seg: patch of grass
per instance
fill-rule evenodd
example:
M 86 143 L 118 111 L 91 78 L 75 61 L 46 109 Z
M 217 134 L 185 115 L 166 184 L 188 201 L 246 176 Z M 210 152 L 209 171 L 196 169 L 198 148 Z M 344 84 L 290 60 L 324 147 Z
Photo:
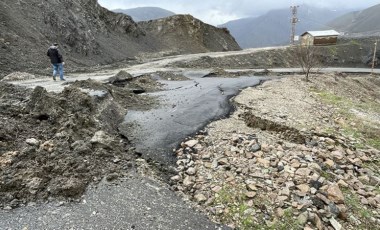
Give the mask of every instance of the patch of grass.
M 364 143 L 357 143 L 356 147 L 361 148 L 365 147 L 365 144 L 369 145 L 375 148 L 380 149 L 380 128 L 375 125 L 370 124 L 362 118 L 354 114 L 351 110 L 354 109 L 361 111 L 369 112 L 380 113 L 380 104 L 376 103 L 372 101 L 364 102 L 360 102 L 354 101 L 344 97 L 338 96 L 327 91 L 322 90 L 318 90 L 314 88 L 310 91 L 314 93 L 321 99 L 321 101 L 327 104 L 333 105 L 339 109 L 337 112 L 340 117 L 344 117 L 347 122 L 340 125 L 343 130 L 344 134 L 351 136 L 357 139 L 361 139 L 363 138 L 367 141 Z M 334 130 L 328 130 L 330 131 L 334 133 Z
M 249 208 L 246 204 L 247 198 L 245 197 L 245 193 L 247 190 L 243 187 L 236 186 L 236 187 L 229 186 L 225 186 L 222 190 L 217 193 L 218 195 L 215 199 L 213 205 L 220 206 L 224 207 L 224 212 L 219 215 L 219 219 L 222 223 L 227 224 L 233 224 L 238 229 L 244 230 L 259 229 L 282 230 L 299 229 L 303 229 L 303 226 L 294 219 L 295 214 L 293 209 L 291 208 L 284 210 L 284 215 L 279 219 L 274 218 L 273 222 L 266 222 L 263 213 L 256 213 L 255 209 L 261 209 L 270 205 L 266 200 L 256 197 L 253 200 L 253 206 Z
M 318 91 L 320 92 L 316 92 L 319 97 L 324 101 L 330 104 L 337 105 L 341 104 L 343 100 L 343 98 L 336 95 L 330 93 L 326 91 Z
M 237 227 L 240 229 L 252 229 L 254 226 L 254 221 L 253 216 L 250 212 L 246 213 L 250 208 L 245 204 L 246 199 L 244 193 L 246 192 L 245 188 L 239 187 L 225 186 L 222 190 L 217 193 L 218 195 L 215 200 L 213 205 L 221 205 L 225 208 L 223 213 L 219 217 L 221 221 L 225 224 L 229 224 L 233 223 Z
M 327 180 L 331 181 L 334 177 L 334 176 L 330 174 L 330 173 L 325 170 L 323 170 L 320 172 L 322 177 L 323 177 Z
M 292 208 L 287 208 L 289 209 L 284 210 L 284 215 L 278 220 L 273 223 L 274 224 L 270 226 L 265 228 L 265 229 L 276 230 L 288 230 L 299 229 L 303 229 L 303 227 L 298 221 L 293 218 L 295 216 Z
M 371 210 L 360 202 L 359 197 L 354 193 L 348 189 L 342 189 L 342 191 L 345 197 L 345 203 L 347 206 L 349 214 L 350 213 L 361 222 L 356 226 L 358 230 L 359 229 L 378 229 L 376 223 L 375 223 L 370 219 L 373 218 L 373 214 Z
M 361 44 L 356 40 L 352 40 L 351 39 L 350 44 L 360 46 Z

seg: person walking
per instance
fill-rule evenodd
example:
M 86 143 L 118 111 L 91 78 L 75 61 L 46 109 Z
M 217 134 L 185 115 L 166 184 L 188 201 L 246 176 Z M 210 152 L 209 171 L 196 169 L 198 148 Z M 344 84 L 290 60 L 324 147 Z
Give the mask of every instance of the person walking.
M 50 46 L 47 52 L 47 55 L 50 59 L 53 66 L 53 79 L 55 82 L 57 73 L 59 73 L 61 82 L 62 81 L 65 81 L 63 70 L 63 64 L 64 66 L 63 58 L 61 54 L 58 49 L 58 43 L 55 43 L 51 46 Z

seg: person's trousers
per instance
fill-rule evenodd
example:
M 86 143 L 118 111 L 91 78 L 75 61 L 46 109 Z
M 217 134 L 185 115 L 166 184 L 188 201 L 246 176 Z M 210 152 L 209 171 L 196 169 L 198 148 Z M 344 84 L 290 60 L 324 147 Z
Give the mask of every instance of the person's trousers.
M 63 69 L 63 64 L 61 63 L 55 63 L 57 64 L 52 64 L 53 66 L 53 78 L 55 79 L 56 76 L 59 71 L 60 79 L 62 80 L 64 79 L 63 72 L 64 74 Z

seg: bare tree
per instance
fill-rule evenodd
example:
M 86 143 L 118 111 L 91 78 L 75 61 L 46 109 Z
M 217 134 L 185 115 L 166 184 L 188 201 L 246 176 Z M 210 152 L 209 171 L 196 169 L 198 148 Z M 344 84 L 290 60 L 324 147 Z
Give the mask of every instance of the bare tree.
M 316 47 L 312 45 L 298 45 L 293 47 L 292 48 L 294 61 L 300 66 L 302 70 L 305 75 L 305 80 L 309 82 L 309 74 L 314 71 L 319 71 L 322 65 L 321 61 L 320 60 L 321 55 L 320 54 L 320 50 Z

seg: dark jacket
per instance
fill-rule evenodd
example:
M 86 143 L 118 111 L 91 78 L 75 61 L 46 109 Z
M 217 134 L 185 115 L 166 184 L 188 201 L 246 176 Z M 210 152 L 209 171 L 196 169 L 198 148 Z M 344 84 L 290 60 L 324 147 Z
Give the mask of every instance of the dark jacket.
M 53 46 L 49 47 L 49 48 L 47 52 L 47 56 L 49 56 L 52 64 L 56 64 L 61 63 L 63 62 L 63 58 L 59 51 L 57 46 Z

